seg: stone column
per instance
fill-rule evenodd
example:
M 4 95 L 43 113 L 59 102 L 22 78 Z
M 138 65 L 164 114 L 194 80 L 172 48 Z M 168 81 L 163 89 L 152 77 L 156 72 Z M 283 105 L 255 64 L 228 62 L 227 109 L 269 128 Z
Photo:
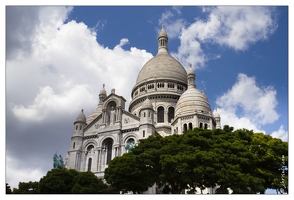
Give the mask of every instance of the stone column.
M 168 124 L 168 111 L 165 110 L 164 113 L 164 124 Z

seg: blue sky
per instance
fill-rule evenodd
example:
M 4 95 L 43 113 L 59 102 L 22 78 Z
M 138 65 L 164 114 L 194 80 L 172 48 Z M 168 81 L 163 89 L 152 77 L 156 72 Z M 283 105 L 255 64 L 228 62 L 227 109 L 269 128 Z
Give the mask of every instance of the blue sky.
M 251 6 L 182 6 L 178 7 L 166 6 L 102 6 L 54 7 L 44 6 L 42 7 L 6 7 L 6 56 L 5 60 L 6 116 L 6 180 L 12 187 L 16 187 L 19 181 L 37 181 L 52 168 L 52 159 L 55 152 L 65 157 L 69 147 L 74 121 L 82 108 L 87 116 L 95 109 L 98 103 L 98 95 L 104 83 L 108 95 L 113 87 L 118 95 L 124 96 L 127 101 L 126 111 L 131 100 L 130 95 L 138 74 L 143 65 L 157 53 L 157 37 L 163 23 L 169 38 L 169 52 L 182 63 L 186 70 L 192 64 L 196 74 L 196 87 L 200 90 L 204 90 L 212 109 L 218 108 L 223 125 L 228 124 L 236 128 L 245 128 L 259 132 L 263 132 L 288 142 L 288 102 L 288 6 L 267 6 L 263 7 Z

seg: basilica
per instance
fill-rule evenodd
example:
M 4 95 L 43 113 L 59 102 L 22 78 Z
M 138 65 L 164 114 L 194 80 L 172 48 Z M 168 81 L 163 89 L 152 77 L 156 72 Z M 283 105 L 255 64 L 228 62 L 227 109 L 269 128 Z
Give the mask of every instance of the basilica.
M 196 127 L 206 129 L 212 129 L 221 128 L 220 120 L 220 116 L 217 110 L 212 111 L 206 96 L 203 91 L 199 91 L 196 86 L 196 75 L 191 66 L 187 71 L 180 62 L 171 56 L 168 51 L 168 37 L 166 32 L 163 27 L 158 36 L 158 53 L 144 65 L 138 75 L 131 94 L 132 99 L 127 110 L 125 107 L 126 99 L 115 92 L 115 88 L 111 90 L 110 94 L 107 94 L 104 84 L 99 94 L 99 101 L 96 109 L 87 117 L 84 114 L 82 109 L 78 115 L 74 123 L 70 146 L 66 157 L 65 164 L 65 168 L 75 169 L 79 171 L 91 171 L 97 176 L 102 178 L 105 170 L 112 159 L 127 152 L 141 140 L 157 133 L 164 137 L 174 134 L 181 134 L 186 131 Z M 155 193 L 151 189 L 148 193 Z

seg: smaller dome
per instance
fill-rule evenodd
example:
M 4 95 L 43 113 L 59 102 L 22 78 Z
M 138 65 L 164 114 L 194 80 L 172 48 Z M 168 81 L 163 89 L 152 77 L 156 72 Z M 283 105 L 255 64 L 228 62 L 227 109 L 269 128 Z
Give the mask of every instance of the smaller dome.
M 220 118 L 220 114 L 218 112 L 216 108 L 213 113 L 214 117 L 216 118 Z
M 83 109 L 82 109 L 80 114 L 77 116 L 76 121 L 77 122 L 82 122 L 86 123 L 86 118 L 83 112 Z
M 184 92 L 180 97 L 177 103 L 175 110 L 175 116 L 179 115 L 183 115 L 194 114 L 196 110 L 199 112 L 210 113 L 211 111 L 211 109 L 207 99 L 206 95 L 195 88 L 190 88 Z
M 151 102 L 149 98 L 147 98 L 143 103 L 141 108 L 144 109 L 150 108 L 153 109 L 152 103 Z
M 105 84 L 103 84 L 103 87 L 100 92 L 99 95 L 103 95 L 107 96 L 105 88 Z

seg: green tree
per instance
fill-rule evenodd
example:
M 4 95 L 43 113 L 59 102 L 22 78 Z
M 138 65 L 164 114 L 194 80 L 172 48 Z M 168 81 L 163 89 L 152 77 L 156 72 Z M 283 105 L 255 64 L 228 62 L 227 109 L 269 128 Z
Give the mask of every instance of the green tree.
M 56 168 L 51 170 L 52 171 L 47 172 L 46 176 L 40 179 L 39 186 L 39 193 L 42 194 L 99 194 L 106 193 L 107 185 L 103 183 L 103 181 L 97 177 L 91 172 L 79 172 L 73 169 L 60 168 Z
M 283 143 L 278 139 L 274 139 L 267 135 L 262 136 L 246 129 L 242 129 L 234 131 L 234 128 L 227 125 L 224 129 L 208 130 L 196 128 L 192 131 L 188 131 L 180 135 L 174 135 L 163 138 L 159 136 L 151 136 L 146 139 L 140 141 L 139 145 L 134 148 L 131 153 L 128 153 L 111 161 L 108 167 L 105 171 L 105 178 L 108 183 L 120 190 L 141 193 L 154 184 L 158 185 L 160 193 L 183 193 L 185 189 L 189 189 L 189 193 L 195 193 L 197 187 L 201 193 L 204 188 L 218 186 L 217 193 L 228 193 L 227 188 L 233 189 L 233 193 L 240 194 L 263 192 L 266 188 L 274 188 L 281 187 L 277 181 L 281 176 L 281 155 L 284 155 L 285 165 L 287 165 L 288 155 L 287 143 Z M 287 185 L 287 174 L 285 173 L 285 185 Z
M 107 193 L 107 189 L 108 187 L 107 185 L 103 183 L 102 179 L 97 178 L 93 173 L 88 171 L 89 172 L 80 172 L 74 179 L 74 184 L 71 190 L 71 193 L 78 194 L 103 194 Z
M 287 192 L 288 188 L 288 170 L 284 170 L 284 184 L 282 184 L 282 180 L 283 170 L 282 168 L 288 167 L 288 143 L 282 141 L 282 140 L 263 133 L 253 133 L 249 143 L 250 149 L 254 154 L 257 162 L 257 175 L 265 180 L 264 185 L 265 189 L 269 188 L 279 190 L 282 188 Z M 263 194 L 265 190 L 259 192 Z M 243 130 L 244 133 L 247 130 Z
M 16 188 L 14 188 L 12 193 L 15 194 L 38 194 L 38 190 L 39 182 L 35 181 L 35 182 L 30 181 L 28 182 L 19 182 L 18 189 Z
M 78 175 L 78 171 L 71 169 L 70 170 L 63 168 L 58 168 L 54 169 L 51 169 L 53 170 L 47 172 L 46 176 L 40 179 L 39 186 L 39 192 L 42 194 L 70 194 L 71 192 L 71 188 L 72 188 L 74 184 L 73 179 L 74 181 L 74 177 Z
M 137 146 L 132 149 L 132 152 L 126 153 L 119 157 L 114 158 L 110 163 L 107 169 L 105 169 L 105 173 L 104 178 L 111 186 L 124 193 L 131 191 L 134 193 L 142 193 L 152 186 L 156 181 L 154 181 L 158 175 L 155 169 L 158 160 L 156 151 L 161 147 L 159 142 L 161 137 L 159 136 L 151 136 L 146 140 L 142 140 L 139 149 Z
M 6 194 L 12 194 L 11 188 L 7 182 L 6 185 Z

